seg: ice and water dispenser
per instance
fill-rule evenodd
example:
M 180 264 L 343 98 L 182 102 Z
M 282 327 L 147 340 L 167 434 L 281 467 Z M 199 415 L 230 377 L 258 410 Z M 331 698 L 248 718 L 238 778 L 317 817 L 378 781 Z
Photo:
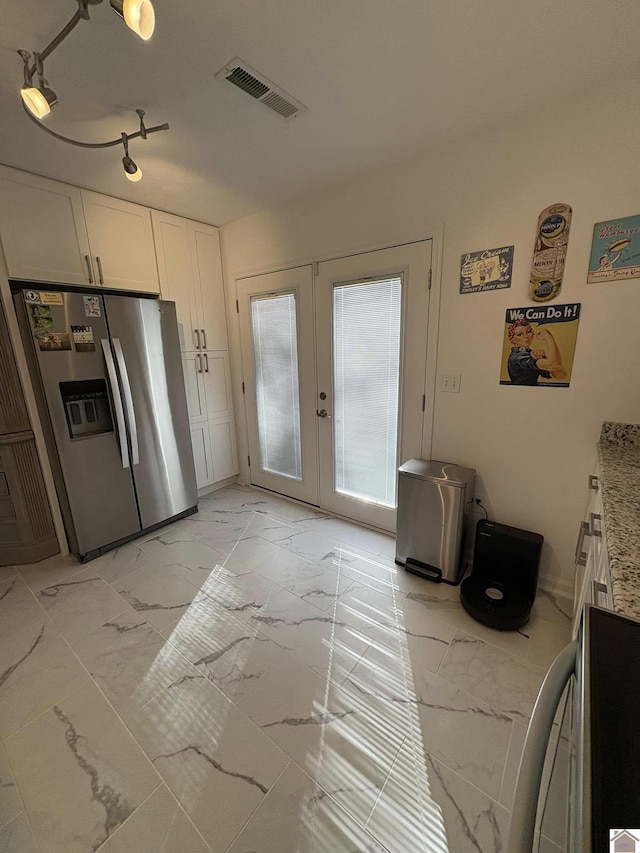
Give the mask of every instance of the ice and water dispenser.
M 86 437 L 104 433 L 113 432 L 113 425 L 108 397 L 107 385 L 104 379 L 68 381 L 58 383 L 64 408 L 69 434 L 72 439 Z

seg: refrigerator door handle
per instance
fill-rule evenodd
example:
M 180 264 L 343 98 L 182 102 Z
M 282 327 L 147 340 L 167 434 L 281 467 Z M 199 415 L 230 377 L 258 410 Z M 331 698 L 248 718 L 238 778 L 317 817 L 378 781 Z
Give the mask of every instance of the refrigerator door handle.
M 120 340 L 114 337 L 112 340 L 120 375 L 129 425 L 129 432 L 131 440 L 132 464 L 139 465 L 139 450 L 137 426 L 130 383 L 125 360 Z
M 111 394 L 115 410 L 117 425 L 118 438 L 120 446 L 120 452 L 123 468 L 129 468 L 130 464 L 123 405 L 118 384 L 114 359 L 108 339 L 101 339 L 101 343 L 106 364 Z
M 529 724 L 519 768 L 515 792 L 507 850 L 514 853 L 532 853 L 533 848 L 536 813 L 546 753 L 555 715 L 565 688 L 571 677 L 577 672 L 579 651 L 577 642 L 573 641 L 562 649 L 550 667 L 540 688 Z

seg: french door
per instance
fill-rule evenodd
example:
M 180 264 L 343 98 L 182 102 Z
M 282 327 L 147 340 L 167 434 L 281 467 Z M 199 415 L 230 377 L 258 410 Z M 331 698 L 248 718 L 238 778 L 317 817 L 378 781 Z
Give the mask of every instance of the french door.
M 238 283 L 245 389 L 252 483 L 389 531 L 395 530 L 396 472 L 399 462 L 421 454 L 422 448 L 431 254 L 431 241 L 423 241 L 317 264 L 316 276 L 311 266 L 248 278 Z

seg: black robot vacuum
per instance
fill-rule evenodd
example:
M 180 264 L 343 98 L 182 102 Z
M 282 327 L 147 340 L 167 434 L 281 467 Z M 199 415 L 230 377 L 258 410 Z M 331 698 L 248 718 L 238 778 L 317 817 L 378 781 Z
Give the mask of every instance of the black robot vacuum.
M 499 630 L 517 630 L 526 624 L 529 620 L 536 593 L 543 537 L 539 534 L 486 520 L 480 520 L 476 527 L 474 555 L 471 574 L 463 580 L 460 589 L 461 602 L 465 610 L 479 622 Z

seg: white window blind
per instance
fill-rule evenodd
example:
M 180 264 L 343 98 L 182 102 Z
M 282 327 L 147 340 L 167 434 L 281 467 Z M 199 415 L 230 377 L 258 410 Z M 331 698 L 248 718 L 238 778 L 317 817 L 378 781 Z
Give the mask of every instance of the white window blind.
M 402 290 L 401 277 L 367 282 L 359 282 L 335 286 L 333 294 L 333 334 L 335 484 L 336 491 L 350 496 L 392 507 L 396 506 L 396 485 Z
M 295 293 L 284 293 L 276 295 L 256 296 L 251 298 L 251 316 L 255 366 L 257 411 L 260 455 L 260 466 L 264 471 L 301 480 L 302 474 L 299 396 L 298 355 Z

